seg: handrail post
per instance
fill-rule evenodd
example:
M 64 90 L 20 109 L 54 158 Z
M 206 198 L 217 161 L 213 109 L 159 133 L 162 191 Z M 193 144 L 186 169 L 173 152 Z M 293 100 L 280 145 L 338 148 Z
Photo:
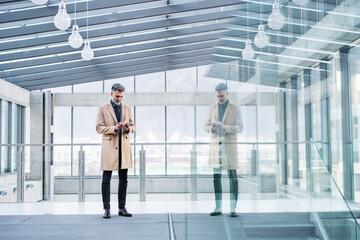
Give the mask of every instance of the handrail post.
M 24 201 L 24 183 L 25 179 L 24 160 L 24 152 L 23 146 L 19 145 L 17 149 L 18 149 L 17 154 L 17 202 L 19 203 L 23 203 Z
M 144 148 L 143 150 L 143 145 L 141 145 L 141 150 L 139 151 L 140 161 L 140 167 L 139 171 L 140 177 L 140 190 L 139 195 L 140 201 L 146 201 L 146 190 L 145 186 L 146 174 L 146 156 Z
M 196 201 L 198 200 L 197 195 L 197 156 L 196 145 L 193 145 L 193 147 L 191 151 L 191 201 Z
M 78 160 L 78 166 L 79 184 L 79 188 L 78 201 L 81 202 L 85 202 L 85 153 L 83 150 L 83 145 L 81 145 L 80 148 Z
M 251 164 L 252 176 L 258 176 L 258 165 L 257 150 L 255 149 L 255 145 L 253 145 L 253 149 L 251 151 Z

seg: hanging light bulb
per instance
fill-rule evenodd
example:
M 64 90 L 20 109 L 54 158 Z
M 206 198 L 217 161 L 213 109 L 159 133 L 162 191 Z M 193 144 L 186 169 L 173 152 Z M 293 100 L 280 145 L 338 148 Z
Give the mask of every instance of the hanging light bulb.
M 251 46 L 251 42 L 249 38 L 248 40 L 247 38 L 244 50 L 242 51 L 242 55 L 243 59 L 247 60 L 251 60 L 254 56 L 255 53 Z
M 308 0 L 293 0 L 294 3 L 298 5 L 305 5 L 310 1 Z
M 77 48 L 81 47 L 83 43 L 83 39 L 79 32 L 79 28 L 78 25 L 74 25 L 73 24 L 72 33 L 69 37 L 68 41 L 69 45 L 73 48 Z
M 84 49 L 81 51 L 81 55 L 84 60 L 89 61 L 93 59 L 94 57 L 94 52 L 91 48 L 90 45 L 90 41 L 88 40 L 86 40 L 84 45 Z
M 65 30 L 69 28 L 71 24 L 71 19 L 69 15 L 67 14 L 66 9 L 66 5 L 62 0 L 59 5 L 59 9 L 57 14 L 56 15 L 54 19 L 54 23 L 57 28 L 61 30 Z
M 268 19 L 268 23 L 269 27 L 275 30 L 278 30 L 282 28 L 284 24 L 285 23 L 284 18 L 280 11 L 280 7 L 278 2 L 275 0 L 274 4 L 273 5 L 272 13 L 270 15 Z
M 264 25 L 260 24 L 258 27 L 258 32 L 255 37 L 254 39 L 254 43 L 258 48 L 262 48 L 266 47 L 269 41 L 267 36 L 265 32 L 264 31 Z
M 39 5 L 43 5 L 49 1 L 47 0 L 31 0 L 34 4 Z

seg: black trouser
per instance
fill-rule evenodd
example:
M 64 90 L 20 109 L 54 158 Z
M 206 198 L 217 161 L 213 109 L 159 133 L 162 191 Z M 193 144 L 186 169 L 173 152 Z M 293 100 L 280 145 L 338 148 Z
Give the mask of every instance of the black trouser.
M 118 171 L 119 180 L 118 191 L 118 205 L 119 209 L 121 209 L 125 207 L 126 201 L 126 195 L 128 180 L 127 182 L 127 177 L 128 169 L 122 169 Z M 102 195 L 103 205 L 104 209 L 110 209 L 110 184 L 112 173 L 112 171 L 103 171 L 102 184 Z
M 227 172 L 228 174 L 230 186 L 230 200 L 231 208 L 236 208 L 236 205 L 238 197 L 238 186 L 237 171 L 235 170 L 228 170 Z M 222 174 L 215 171 L 214 172 L 214 179 L 213 184 L 214 182 L 215 198 L 217 206 L 217 207 L 221 207 L 222 195 L 222 187 L 221 180 Z

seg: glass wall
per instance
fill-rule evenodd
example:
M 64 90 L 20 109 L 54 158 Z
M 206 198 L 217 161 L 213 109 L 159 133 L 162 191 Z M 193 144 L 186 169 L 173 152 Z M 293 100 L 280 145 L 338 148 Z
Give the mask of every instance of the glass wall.
M 353 153 L 354 184 L 354 197 L 355 201 L 360 202 L 360 150 L 359 146 L 360 142 L 360 129 L 359 125 L 360 117 L 360 70 L 359 66 L 360 62 L 360 49 L 357 47 L 350 49 L 348 58 L 349 62 L 349 75 L 351 83 L 351 110 L 352 116 L 351 120 L 352 124 Z
M 21 106 L 11 102 L 1 99 L 0 100 L 0 144 L 12 144 L 23 143 L 25 138 L 25 133 L 24 129 L 23 122 L 25 122 L 25 108 Z M 0 174 L 16 172 L 16 153 L 17 149 L 16 146 L 0 146 Z
M 259 87 L 254 84 L 235 81 L 224 80 L 220 73 L 224 69 L 231 72 L 230 76 L 233 80 L 237 80 L 236 67 L 224 64 L 220 66 L 209 65 L 116 79 L 86 84 L 73 85 L 72 92 L 109 92 L 112 84 L 118 82 L 124 85 L 127 92 L 150 93 L 169 92 L 204 94 L 210 98 L 216 103 L 215 86 L 220 83 L 227 83 L 230 92 L 229 100 L 241 106 L 243 130 L 238 136 L 238 163 L 240 167 L 239 173 L 249 175 L 253 173 L 253 165 L 256 161 L 260 161 L 260 174 L 268 174 L 276 172 L 276 119 L 275 96 L 278 88 L 266 86 Z M 133 117 L 136 125 L 136 131 L 132 139 L 134 154 L 134 169 L 131 170 L 130 174 L 139 174 L 139 150 L 145 150 L 147 163 L 146 170 L 148 175 L 189 175 L 191 171 L 191 158 L 196 152 L 197 174 L 212 174 L 212 169 L 208 167 L 210 134 L 204 130 L 204 125 L 207 119 L 210 107 L 209 105 L 168 105 L 164 102 L 161 106 L 136 106 L 132 108 Z M 76 176 L 78 170 L 77 156 L 80 144 L 93 143 L 97 146 L 86 147 L 86 175 L 101 175 L 100 167 L 101 137 L 95 130 L 95 122 L 97 107 L 55 107 L 54 114 L 54 144 L 69 144 L 74 146 L 58 146 L 54 148 L 55 160 L 55 176 Z M 264 142 L 266 145 L 259 145 L 258 142 Z

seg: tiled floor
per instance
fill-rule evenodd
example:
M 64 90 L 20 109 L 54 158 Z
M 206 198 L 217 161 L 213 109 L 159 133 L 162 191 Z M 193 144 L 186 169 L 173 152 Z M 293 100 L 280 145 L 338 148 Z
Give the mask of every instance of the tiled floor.
M 171 213 L 209 213 L 214 209 L 215 205 L 212 194 L 202 194 L 198 196 L 198 201 L 191 201 L 189 194 L 155 194 L 147 195 L 147 200 L 143 202 L 139 201 L 139 195 L 135 195 L 129 194 L 127 200 L 127 209 L 134 214 L 148 214 Z M 101 195 L 86 195 L 86 202 L 77 202 L 77 195 L 67 196 L 55 196 L 55 201 L 49 202 L 25 203 L 0 203 L 0 215 L 44 215 L 51 214 L 55 215 L 60 214 L 102 214 L 102 210 Z M 313 210 L 320 211 L 346 211 L 346 206 L 342 201 L 338 201 L 325 199 L 278 199 L 275 195 L 251 196 L 252 195 L 245 196 L 243 195 L 238 202 L 237 212 L 241 213 L 282 212 L 309 212 Z M 228 197 L 224 193 L 223 208 L 223 212 L 229 212 L 229 202 Z M 112 195 L 111 200 L 112 211 L 115 212 L 117 208 L 116 195 Z

